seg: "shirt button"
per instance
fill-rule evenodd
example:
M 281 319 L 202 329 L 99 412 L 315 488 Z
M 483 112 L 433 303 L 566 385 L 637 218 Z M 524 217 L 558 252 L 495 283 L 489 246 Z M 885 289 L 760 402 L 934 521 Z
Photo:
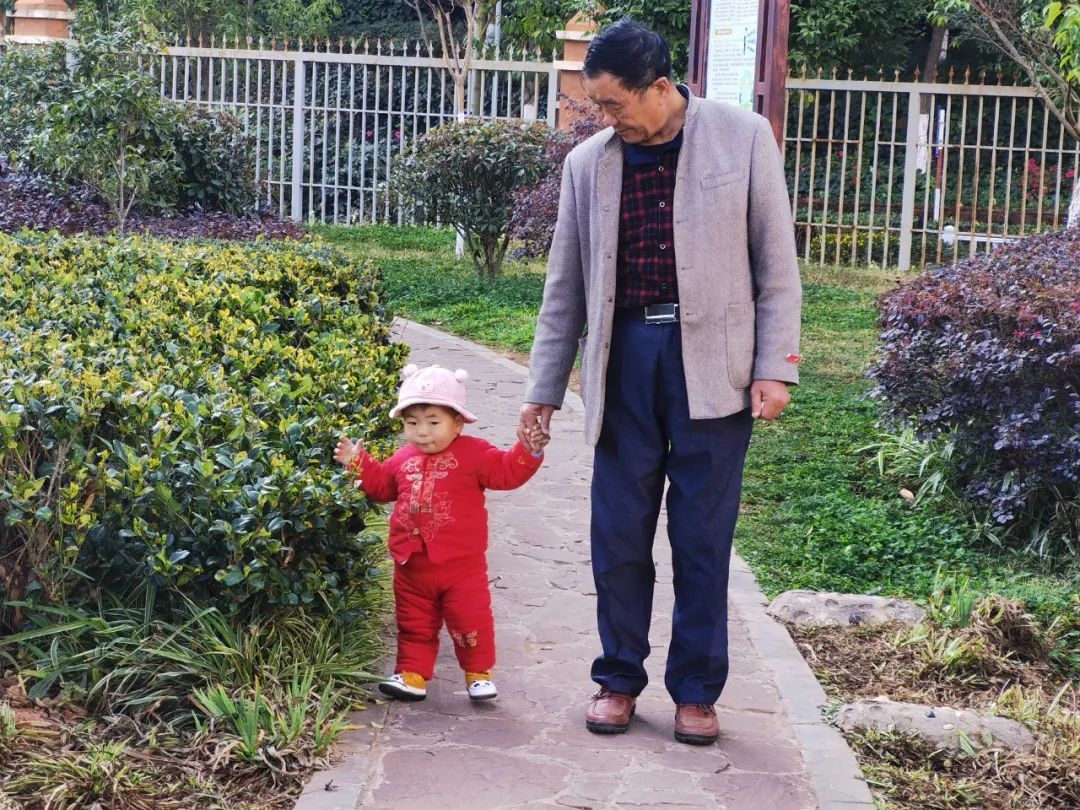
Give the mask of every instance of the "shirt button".
M 666 204 L 665 202 L 660 202 L 659 205 L 662 208 L 664 208 Z
M 661 250 L 667 249 L 666 248 L 666 244 L 662 243 L 659 246 Z
M 664 171 L 664 167 L 665 166 L 661 165 L 658 167 L 658 171 L 662 172 Z
M 418 528 L 414 528 L 412 531 L 413 536 L 414 535 L 416 535 L 420 534 L 420 530 Z

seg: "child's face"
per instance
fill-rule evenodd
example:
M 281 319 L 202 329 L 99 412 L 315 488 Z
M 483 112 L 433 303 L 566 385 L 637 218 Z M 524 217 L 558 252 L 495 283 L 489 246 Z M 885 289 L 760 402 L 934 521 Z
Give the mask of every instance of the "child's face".
M 402 414 L 404 425 L 404 435 L 407 442 L 418 450 L 428 454 L 435 454 L 443 451 L 452 443 L 463 430 L 464 418 L 454 410 L 437 405 L 415 405 L 405 410 Z

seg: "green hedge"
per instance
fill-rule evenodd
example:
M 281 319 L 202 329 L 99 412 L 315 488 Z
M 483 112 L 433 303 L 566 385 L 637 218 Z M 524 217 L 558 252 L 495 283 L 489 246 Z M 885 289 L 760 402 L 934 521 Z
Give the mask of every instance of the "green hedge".
M 371 574 L 379 549 L 361 535 L 368 504 L 332 461 L 332 447 L 341 431 L 360 432 L 371 446 L 388 448 L 394 439 L 387 416 L 405 349 L 391 344 L 374 271 L 319 243 L 170 243 L 136 238 L 103 240 L 32 235 L 0 236 L 0 599 L 69 600 L 102 588 L 120 591 L 145 580 L 230 610 L 251 606 L 312 604 L 338 607 L 344 594 Z

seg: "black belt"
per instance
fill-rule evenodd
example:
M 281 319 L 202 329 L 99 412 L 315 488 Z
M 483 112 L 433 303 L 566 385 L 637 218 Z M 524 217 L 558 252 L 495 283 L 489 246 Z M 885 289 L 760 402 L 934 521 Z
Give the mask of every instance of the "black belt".
M 663 303 L 644 306 L 620 307 L 616 308 L 616 317 L 645 322 L 652 324 L 673 323 L 679 321 L 679 303 Z

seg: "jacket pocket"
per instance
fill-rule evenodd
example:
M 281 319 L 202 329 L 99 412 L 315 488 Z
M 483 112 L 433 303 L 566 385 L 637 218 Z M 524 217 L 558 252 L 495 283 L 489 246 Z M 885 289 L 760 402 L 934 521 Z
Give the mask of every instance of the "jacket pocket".
M 701 186 L 704 188 L 713 188 L 732 183 L 743 178 L 746 174 L 742 168 L 735 168 L 729 170 L 704 176 L 701 180 Z
M 726 353 L 729 382 L 736 389 L 744 389 L 751 386 L 756 338 L 755 331 L 755 319 L 756 309 L 755 302 L 726 305 L 725 322 Z

